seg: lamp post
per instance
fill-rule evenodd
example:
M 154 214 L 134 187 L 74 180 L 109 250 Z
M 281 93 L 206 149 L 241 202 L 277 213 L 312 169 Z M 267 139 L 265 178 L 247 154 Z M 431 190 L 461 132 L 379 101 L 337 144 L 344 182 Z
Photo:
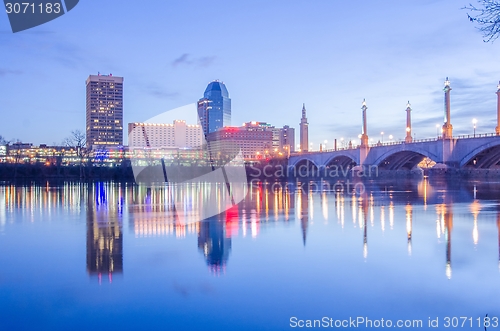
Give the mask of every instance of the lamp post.
M 325 140 L 324 141 L 324 148 L 326 151 L 327 147 L 327 142 L 329 141 Z
M 342 148 L 344 148 L 344 139 L 342 136 L 340 139 Z
M 381 132 L 381 141 L 383 145 L 384 132 Z
M 393 135 L 389 135 L 389 139 L 392 144 Z
M 476 129 L 477 119 L 474 118 L 472 121 L 473 125 L 473 136 L 475 139 L 476 133 Z

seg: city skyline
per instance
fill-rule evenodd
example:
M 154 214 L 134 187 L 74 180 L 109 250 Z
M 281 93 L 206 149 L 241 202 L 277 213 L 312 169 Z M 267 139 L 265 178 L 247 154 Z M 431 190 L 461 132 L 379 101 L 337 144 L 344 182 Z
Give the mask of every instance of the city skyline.
M 113 25 L 124 19 L 137 23 L 118 31 L 105 31 L 95 26 L 86 26 L 86 21 L 95 11 L 95 3 L 82 3 L 64 17 L 28 31 L 12 34 L 6 16 L 0 20 L 0 39 L 4 50 L 0 56 L 0 88 L 3 92 L 3 123 L 0 127 L 0 135 L 36 144 L 60 142 L 75 129 L 85 130 L 81 124 L 85 106 L 82 79 L 90 72 L 114 72 L 126 78 L 124 118 L 125 123 L 140 122 L 157 114 L 198 100 L 200 89 L 215 78 L 230 84 L 233 103 L 233 124 L 262 119 L 277 126 L 293 123 L 295 127 L 300 119 L 300 107 L 305 101 L 311 128 L 310 139 L 316 150 L 322 141 L 342 138 L 355 140 L 360 132 L 361 102 L 365 97 L 369 107 L 368 114 L 369 131 L 374 140 L 380 131 L 399 140 L 405 137 L 405 106 L 408 100 L 412 105 L 413 132 L 417 139 L 433 137 L 437 123 L 442 125 L 442 83 L 448 75 L 453 86 L 451 106 L 454 134 L 472 133 L 472 117 L 477 118 L 477 132 L 495 132 L 495 92 L 500 73 L 496 65 L 499 43 L 484 43 L 480 34 L 468 20 L 462 5 L 450 0 L 402 4 L 392 1 L 381 7 L 369 2 L 353 8 L 346 4 L 335 5 L 325 1 L 313 4 L 276 2 L 266 3 L 266 14 L 251 5 L 224 2 L 216 8 L 204 8 L 203 16 L 212 14 L 228 18 L 223 32 L 229 42 L 222 45 L 209 44 L 202 50 L 188 40 L 198 40 L 207 30 L 200 20 L 186 20 L 192 15 L 191 8 L 202 4 L 197 1 L 171 5 L 156 3 L 158 10 L 154 13 L 141 9 L 132 16 L 131 5 L 112 1 L 99 5 L 99 10 Z M 102 46 L 114 50 L 113 54 L 99 51 L 93 46 L 96 33 L 102 35 Z M 254 34 L 253 23 L 258 18 L 268 32 L 266 36 Z M 172 20 L 161 20 L 160 13 L 173 13 Z M 166 36 L 163 31 L 181 31 Z M 169 41 L 164 44 L 156 42 L 165 38 Z

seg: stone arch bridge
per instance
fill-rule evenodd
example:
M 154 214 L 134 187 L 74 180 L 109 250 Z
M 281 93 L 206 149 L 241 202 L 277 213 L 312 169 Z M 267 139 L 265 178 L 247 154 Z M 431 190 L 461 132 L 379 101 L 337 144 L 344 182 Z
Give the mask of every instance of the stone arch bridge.
M 500 168 L 500 136 L 495 134 L 457 137 L 449 139 L 438 138 L 416 141 L 409 143 L 401 142 L 397 143 L 379 144 L 372 146 L 360 147 L 348 149 L 330 150 L 319 152 L 307 152 L 291 154 L 288 163 L 289 169 L 307 166 L 307 169 L 317 168 L 318 169 L 336 167 L 342 169 L 351 168 L 355 166 L 375 166 L 382 170 L 411 170 L 423 160 L 427 158 L 451 168 L 464 168 L 483 169 Z

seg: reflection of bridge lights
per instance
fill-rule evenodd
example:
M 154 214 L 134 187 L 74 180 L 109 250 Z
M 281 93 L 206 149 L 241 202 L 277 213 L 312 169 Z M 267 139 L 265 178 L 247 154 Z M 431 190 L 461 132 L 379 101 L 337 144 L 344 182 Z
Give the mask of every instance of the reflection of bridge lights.
M 394 205 L 392 201 L 391 200 L 389 207 L 389 221 L 391 230 L 393 229 L 394 223 Z
M 452 271 L 451 264 L 449 261 L 446 265 L 446 275 L 448 279 L 451 279 L 452 275 Z
M 471 204 L 470 207 L 471 212 L 473 215 L 474 222 L 473 231 L 472 233 L 474 245 L 477 245 L 478 241 L 478 227 L 477 223 L 478 215 L 481 209 L 481 206 L 477 199 L 476 201 L 475 199 Z
M 381 206 L 381 228 L 384 233 L 385 230 L 385 206 Z
M 473 235 L 473 239 L 474 245 L 477 245 L 478 243 L 478 234 L 477 219 L 474 219 Z

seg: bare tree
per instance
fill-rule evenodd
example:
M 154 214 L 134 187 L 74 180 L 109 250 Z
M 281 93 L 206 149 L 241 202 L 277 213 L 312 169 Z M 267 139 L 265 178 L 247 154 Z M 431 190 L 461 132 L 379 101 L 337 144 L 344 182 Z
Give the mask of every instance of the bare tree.
M 81 179 L 83 176 L 83 167 L 84 159 L 88 157 L 89 153 L 88 149 L 86 147 L 86 134 L 79 130 L 75 130 L 71 132 L 71 135 L 64 140 L 64 145 L 75 149 L 78 159 L 79 159 L 80 177 Z
M 9 145 L 12 141 L 13 140 L 8 140 L 2 136 L 0 134 L 0 145 Z
M 471 4 L 463 8 L 471 12 L 467 14 L 470 21 L 477 24 L 477 28 L 483 33 L 483 42 L 492 42 L 497 39 L 500 35 L 500 2 L 497 0 L 478 0 L 479 5 L 475 6 Z

